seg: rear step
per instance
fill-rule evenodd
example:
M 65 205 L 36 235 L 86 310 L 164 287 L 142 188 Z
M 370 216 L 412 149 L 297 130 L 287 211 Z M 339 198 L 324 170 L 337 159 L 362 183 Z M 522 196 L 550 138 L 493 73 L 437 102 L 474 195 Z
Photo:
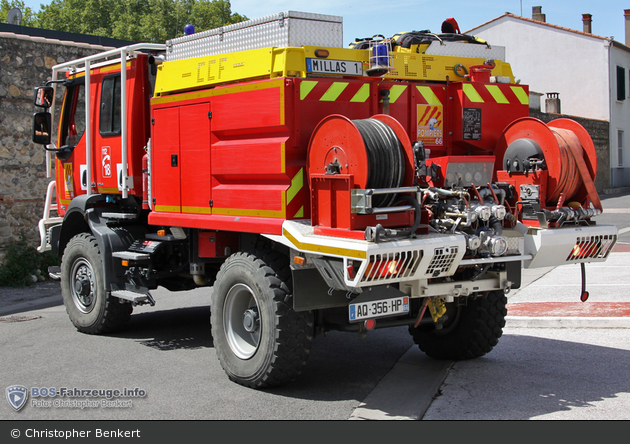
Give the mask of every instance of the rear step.
M 149 291 L 147 291 L 144 293 L 128 290 L 112 290 L 111 293 L 112 296 L 132 302 L 132 303 L 141 305 L 147 303 L 154 307 L 155 301 L 151 295 Z
M 109 219 L 121 219 L 128 220 L 137 219 L 138 215 L 135 213 L 110 212 L 109 212 L 104 212 L 103 214 L 102 212 L 102 217 Z
M 51 279 L 56 280 L 61 280 L 61 270 L 59 266 L 49 266 L 47 270 L 49 275 Z
M 150 254 L 137 252 L 127 251 L 118 251 L 112 253 L 112 257 L 119 258 L 124 260 L 139 261 L 148 260 L 151 258 Z
M 132 302 L 132 303 L 141 305 L 147 303 L 154 307 L 155 301 L 148 290 L 145 292 L 138 292 L 130 290 L 114 290 L 110 292 L 112 296 Z M 49 275 L 53 280 L 61 280 L 61 270 L 59 266 L 49 266 L 48 271 Z M 138 253 L 128 252 L 119 252 L 113 254 L 115 255 L 118 253 L 120 258 L 120 253 L 125 253 L 131 255 L 145 256 L 149 257 L 149 255 L 142 255 Z M 139 260 L 142 258 L 136 257 L 128 257 L 122 259 Z

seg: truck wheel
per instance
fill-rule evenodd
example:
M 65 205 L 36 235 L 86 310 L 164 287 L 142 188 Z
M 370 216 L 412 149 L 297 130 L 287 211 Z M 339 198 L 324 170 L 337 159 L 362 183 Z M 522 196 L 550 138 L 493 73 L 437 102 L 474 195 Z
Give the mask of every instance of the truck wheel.
M 433 325 L 408 328 L 419 348 L 429 356 L 437 359 L 462 360 L 477 358 L 489 353 L 497 343 L 502 334 L 502 330 L 505 325 L 507 299 L 502 291 L 492 291 L 483 296 L 468 301 L 467 305 L 458 306 L 454 303 L 446 304 L 448 317 L 442 329 L 435 329 Z
M 72 238 L 68 243 L 64 251 L 61 266 L 61 283 L 62 295 L 66 309 L 71 321 L 79 331 L 91 334 L 100 334 L 114 331 L 129 320 L 133 307 L 128 303 L 121 303 L 119 299 L 108 295 L 105 286 L 105 280 L 102 262 L 102 256 L 95 238 L 90 233 L 80 233 Z
M 292 304 L 291 274 L 287 257 L 274 251 L 256 252 L 238 252 L 228 258 L 221 267 L 213 288 L 211 312 L 212 335 L 217 356 L 225 372 L 232 381 L 253 388 L 278 386 L 294 380 L 300 373 L 308 358 L 313 339 L 313 317 L 311 312 L 294 312 Z

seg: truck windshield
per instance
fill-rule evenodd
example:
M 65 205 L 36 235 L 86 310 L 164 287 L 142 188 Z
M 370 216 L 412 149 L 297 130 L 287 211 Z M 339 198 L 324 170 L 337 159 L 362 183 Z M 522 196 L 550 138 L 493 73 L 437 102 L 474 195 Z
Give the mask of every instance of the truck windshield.
M 60 132 L 60 142 L 62 146 L 69 146 L 73 147 L 77 145 L 83 136 L 85 129 L 85 102 L 84 87 L 83 83 L 76 82 L 67 86 L 66 93 L 64 98 L 63 111 Z

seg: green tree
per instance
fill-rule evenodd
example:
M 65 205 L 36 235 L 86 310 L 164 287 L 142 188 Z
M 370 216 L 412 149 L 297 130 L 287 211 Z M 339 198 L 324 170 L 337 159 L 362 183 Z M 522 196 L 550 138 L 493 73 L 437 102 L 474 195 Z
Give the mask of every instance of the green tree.
M 22 14 L 22 19 L 20 24 L 23 26 L 36 26 L 37 19 L 35 14 L 30 7 L 26 7 L 22 0 L 0 0 L 0 21 L 5 23 L 7 18 L 8 12 L 12 9 L 17 8 L 21 10 Z
M 142 18 L 147 15 L 150 10 L 150 0 L 123 0 L 117 2 L 116 8 L 113 13 L 114 17 L 118 17 L 118 20 L 114 21 L 112 29 L 112 37 L 117 39 L 134 41 L 138 42 L 151 40 L 145 35 L 142 23 Z
M 247 17 L 231 12 L 231 3 L 227 0 L 215 0 L 213 1 L 201 1 L 193 2 L 193 5 L 190 17 L 190 23 L 195 26 L 197 30 L 204 30 L 218 28 L 218 27 L 236 23 L 247 20 Z
M 140 28 L 145 40 L 149 42 L 163 43 L 167 40 L 183 34 L 184 23 L 180 26 L 180 30 L 177 29 L 179 19 L 185 21 L 187 17 L 180 17 L 179 14 L 185 12 L 178 1 L 166 0 L 148 0 L 149 6 L 151 13 L 140 16 Z
M 112 21 L 110 16 L 110 12 L 118 0 L 54 0 L 48 5 L 42 5 L 42 9 L 38 12 L 38 22 L 39 27 L 53 30 L 105 36 L 111 36 L 112 28 Z
M 248 18 L 232 11 L 229 0 L 54 0 L 48 5 L 43 5 L 37 16 L 37 27 L 55 30 L 112 37 L 124 40 L 163 43 L 167 40 L 182 35 L 185 24 L 193 24 L 197 30 L 209 29 L 245 20 Z

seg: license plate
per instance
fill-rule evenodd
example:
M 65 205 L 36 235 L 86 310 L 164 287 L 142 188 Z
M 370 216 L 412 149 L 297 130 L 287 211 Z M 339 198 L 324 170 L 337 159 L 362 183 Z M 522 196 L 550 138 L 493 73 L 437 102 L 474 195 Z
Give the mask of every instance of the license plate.
M 370 319 L 380 317 L 390 316 L 409 312 L 409 297 L 399 297 L 396 298 L 374 301 L 355 303 L 349 305 L 349 317 L 350 321 L 356 321 L 364 319 Z
M 335 60 L 323 59 L 316 59 L 306 58 L 307 72 L 330 74 L 353 75 L 363 75 L 363 66 L 362 62 L 354 61 Z

